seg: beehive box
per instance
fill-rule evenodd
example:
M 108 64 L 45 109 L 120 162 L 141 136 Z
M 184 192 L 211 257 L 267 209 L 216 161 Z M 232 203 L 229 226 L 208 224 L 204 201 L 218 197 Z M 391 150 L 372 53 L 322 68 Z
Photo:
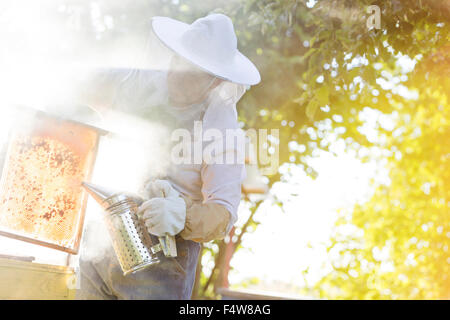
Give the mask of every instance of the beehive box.
M 16 260 L 10 259 L 4 259 L 0 258 L 0 299 L 15 299 L 38 300 L 69 300 L 75 298 L 76 278 L 73 268 L 61 266 L 56 266 Z
M 71 121 L 60 119 L 46 115 L 41 114 L 35 116 L 25 125 L 14 128 L 10 134 L 0 182 L 0 234 L 22 240 L 46 246 L 71 253 L 77 253 L 80 241 L 87 196 L 81 186 L 81 182 L 89 179 L 95 159 L 99 136 L 99 132 L 94 128 Z

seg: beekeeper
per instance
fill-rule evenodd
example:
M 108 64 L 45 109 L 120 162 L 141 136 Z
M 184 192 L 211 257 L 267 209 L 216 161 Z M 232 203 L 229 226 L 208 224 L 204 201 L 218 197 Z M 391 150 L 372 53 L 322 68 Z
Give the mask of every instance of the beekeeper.
M 222 14 L 212 14 L 188 24 L 167 17 L 156 17 L 151 20 L 151 35 L 160 46 L 156 49 L 153 43 L 150 52 L 155 55 L 159 53 L 168 64 L 159 70 L 121 69 L 105 71 L 97 80 L 102 83 L 102 91 L 94 90 L 89 102 L 100 108 L 113 108 L 144 115 L 152 114 L 159 121 L 174 129 L 179 128 L 193 129 L 194 121 L 201 121 L 204 131 L 210 128 L 220 130 L 223 134 L 228 129 L 238 129 L 236 104 L 249 87 L 260 82 L 259 72 L 250 60 L 237 50 L 237 40 L 231 19 Z M 241 184 L 244 173 L 244 163 L 219 164 L 202 162 L 188 164 L 172 165 L 166 176 L 149 181 L 145 188 L 147 199 L 138 210 L 152 236 L 176 235 L 178 258 L 161 258 L 161 264 L 124 277 L 114 254 L 106 255 L 100 259 L 88 259 L 81 254 L 80 262 L 81 280 L 77 296 L 81 299 L 189 299 L 191 296 L 201 242 L 224 238 L 237 220 L 237 211 L 241 195 Z M 223 151 L 238 153 L 237 149 Z

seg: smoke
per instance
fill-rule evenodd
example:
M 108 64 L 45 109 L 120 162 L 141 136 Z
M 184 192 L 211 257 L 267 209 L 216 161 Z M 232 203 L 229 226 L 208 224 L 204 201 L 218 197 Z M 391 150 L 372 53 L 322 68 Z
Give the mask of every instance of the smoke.
M 148 122 L 140 118 L 122 113 L 114 112 L 110 112 L 104 119 L 105 128 L 111 133 L 101 139 L 93 181 L 98 184 L 112 187 L 123 191 L 139 193 L 146 181 L 153 178 L 165 176 L 168 168 L 169 140 L 170 134 L 169 129 L 161 124 Z
M 98 218 L 96 219 L 92 219 L 87 223 L 85 225 L 83 235 L 83 240 L 81 248 L 80 255 L 83 260 L 92 262 L 93 263 L 97 263 L 101 261 L 114 255 L 110 237 L 108 232 L 107 227 L 103 220 Z M 98 215 L 103 216 L 104 213 L 97 213 Z
M 123 113 L 110 111 L 102 117 L 102 127 L 110 131 L 107 135 L 101 138 L 95 167 L 92 182 L 109 189 L 142 195 L 142 190 L 147 181 L 151 179 L 164 177 L 167 173 L 168 167 L 168 140 L 170 136 L 168 128 L 156 123 L 151 123 L 137 117 Z M 105 224 L 103 220 L 104 214 L 103 209 L 93 200 L 89 199 L 85 224 L 84 238 L 81 255 L 83 259 L 97 263 L 105 259 L 110 259 L 114 252 L 111 246 L 111 241 Z
M 151 123 L 141 118 L 120 112 L 112 111 L 102 114 L 85 107 L 63 106 L 48 107 L 43 109 L 64 118 L 79 120 L 90 119 L 93 124 L 108 130 L 108 134 L 100 138 L 98 154 L 91 181 L 95 183 L 115 190 L 139 194 L 147 181 L 154 178 L 163 178 L 167 173 L 168 165 L 169 129 L 158 123 Z M 95 263 L 114 254 L 108 232 L 103 220 L 103 211 L 96 202 L 89 199 L 86 216 L 81 253 L 84 259 L 90 260 Z M 14 107 L 0 110 L 0 119 L 4 120 L 5 124 L 10 124 L 15 116 Z M 22 247 L 16 244 L 10 253 L 21 254 L 23 251 Z M 1 138 L 6 144 L 9 131 L 2 128 Z M 42 250 L 37 248 L 27 251 L 32 255 L 39 256 Z M 32 117 L 21 117 L 23 121 L 33 121 Z M 49 254 L 46 250 L 46 254 L 49 258 L 54 254 Z

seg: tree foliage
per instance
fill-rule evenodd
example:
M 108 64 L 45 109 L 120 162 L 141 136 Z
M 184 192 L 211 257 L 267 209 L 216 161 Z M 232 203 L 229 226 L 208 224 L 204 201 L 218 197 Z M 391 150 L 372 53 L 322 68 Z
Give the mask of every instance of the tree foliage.
M 278 127 L 281 131 L 281 163 L 292 162 L 303 165 L 308 173 L 315 173 L 302 161 L 317 148 L 329 150 L 330 142 L 327 138 L 330 132 L 338 133 L 348 147 L 357 151 L 365 148 L 381 151 L 368 154 L 373 158 L 379 154 L 389 162 L 391 184 L 379 186 L 370 202 L 344 215 L 339 222 L 329 249 L 338 252 L 338 259 L 332 262 L 333 270 L 315 286 L 317 295 L 328 298 L 448 298 L 448 270 L 450 263 L 448 248 L 450 241 L 448 213 L 450 207 L 448 188 L 449 127 L 448 116 L 449 69 L 448 39 L 449 5 L 441 2 L 427 1 L 320 1 L 312 8 L 306 8 L 303 1 L 256 1 L 247 3 L 249 24 L 260 28 L 259 40 L 252 39 L 257 45 L 256 49 L 265 82 L 254 89 L 242 104 L 241 114 L 248 125 L 271 128 Z M 385 126 L 381 120 L 376 123 L 377 139 L 361 131 L 365 121 L 360 112 L 375 110 L 381 119 L 383 115 L 394 121 L 395 126 Z M 375 4 L 381 8 L 381 29 L 368 29 L 366 23 L 368 18 L 367 7 Z M 418 62 L 413 72 L 404 69 L 399 61 L 403 55 Z M 300 152 L 288 148 L 288 140 L 304 146 Z M 359 238 L 357 230 L 347 236 L 348 226 L 357 227 L 364 235 Z M 387 86 L 386 82 L 394 82 L 396 86 Z

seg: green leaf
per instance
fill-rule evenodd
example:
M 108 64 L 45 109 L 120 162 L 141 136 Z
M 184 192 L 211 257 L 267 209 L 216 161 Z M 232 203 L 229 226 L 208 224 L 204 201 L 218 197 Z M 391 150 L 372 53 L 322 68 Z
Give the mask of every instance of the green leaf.
M 315 90 L 315 94 L 316 98 L 317 99 L 320 106 L 324 106 L 328 104 L 329 102 L 329 90 L 328 86 L 324 85 L 319 88 Z
M 312 121 L 314 120 L 314 117 L 317 110 L 319 106 L 319 102 L 315 99 L 312 99 L 308 104 L 306 108 L 306 114 L 309 120 Z

